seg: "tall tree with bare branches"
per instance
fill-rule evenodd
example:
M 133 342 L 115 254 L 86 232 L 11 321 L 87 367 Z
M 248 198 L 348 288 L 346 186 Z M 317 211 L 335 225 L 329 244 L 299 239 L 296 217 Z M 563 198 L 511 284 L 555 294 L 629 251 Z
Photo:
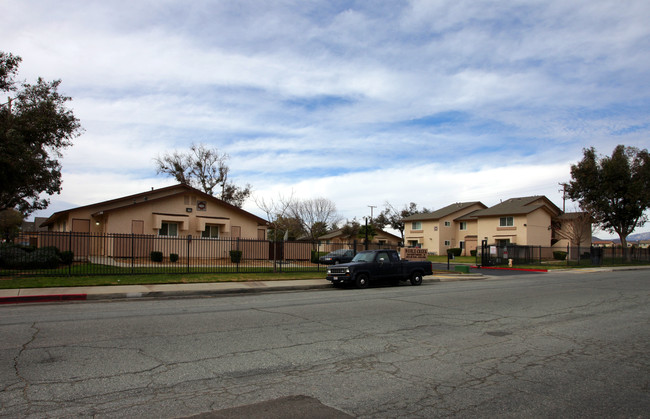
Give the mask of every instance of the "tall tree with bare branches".
M 209 148 L 202 144 L 192 144 L 188 152 L 180 152 L 176 151 L 159 156 L 154 159 L 158 174 L 165 174 L 175 178 L 180 183 L 194 187 L 238 207 L 242 207 L 245 201 L 251 195 L 251 187 L 248 183 L 245 187 L 239 187 L 227 179 L 230 169 L 226 162 L 230 156 L 226 153 L 222 153 L 216 148 Z

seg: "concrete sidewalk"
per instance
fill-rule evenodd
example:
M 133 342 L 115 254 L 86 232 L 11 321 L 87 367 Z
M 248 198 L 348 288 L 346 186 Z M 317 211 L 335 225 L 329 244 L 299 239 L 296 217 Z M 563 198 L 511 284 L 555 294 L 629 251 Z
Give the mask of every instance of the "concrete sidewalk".
M 324 279 L 304 279 L 298 280 L 228 282 L 177 284 L 123 285 L 109 286 L 34 288 L 10 289 L 0 289 L 0 304 L 86 300 L 102 300 L 144 298 L 184 297 L 193 296 L 206 296 L 224 294 L 236 294 L 319 289 L 333 288 L 331 283 Z M 424 277 L 424 282 L 433 282 L 457 280 L 482 279 L 482 275 L 439 274 Z

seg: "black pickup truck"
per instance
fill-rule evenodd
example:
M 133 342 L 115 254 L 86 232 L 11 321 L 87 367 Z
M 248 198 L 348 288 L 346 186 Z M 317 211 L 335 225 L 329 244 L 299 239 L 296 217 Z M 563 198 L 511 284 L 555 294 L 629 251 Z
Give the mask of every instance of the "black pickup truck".
M 326 279 L 331 281 L 333 285 L 353 284 L 360 288 L 366 288 L 371 280 L 388 280 L 397 285 L 400 281 L 410 280 L 412 285 L 421 285 L 423 276 L 432 274 L 432 263 L 426 262 L 401 260 L 397 251 L 393 250 L 381 249 L 383 250 L 368 250 L 357 253 L 350 263 L 328 266 Z

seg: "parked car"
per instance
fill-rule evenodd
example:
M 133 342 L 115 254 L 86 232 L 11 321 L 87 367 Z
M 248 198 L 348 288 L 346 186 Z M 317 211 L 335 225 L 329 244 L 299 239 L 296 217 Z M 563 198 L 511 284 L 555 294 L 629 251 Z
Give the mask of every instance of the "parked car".
M 353 258 L 354 254 L 353 250 L 349 249 L 340 249 L 329 253 L 326 255 L 319 258 L 319 263 L 327 265 L 331 265 L 350 262 Z

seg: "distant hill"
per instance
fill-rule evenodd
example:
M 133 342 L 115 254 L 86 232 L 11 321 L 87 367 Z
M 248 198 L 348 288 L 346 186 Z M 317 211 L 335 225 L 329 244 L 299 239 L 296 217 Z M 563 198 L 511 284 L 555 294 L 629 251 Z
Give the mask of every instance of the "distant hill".
M 645 232 L 643 233 L 639 233 L 631 234 L 627 239 L 628 242 L 637 242 L 643 240 L 650 240 L 650 232 Z M 620 243 L 620 239 L 616 238 L 608 239 L 601 239 L 597 237 L 593 236 L 595 237 L 592 237 L 592 242 L 595 241 L 599 241 L 610 240 L 616 243 Z

